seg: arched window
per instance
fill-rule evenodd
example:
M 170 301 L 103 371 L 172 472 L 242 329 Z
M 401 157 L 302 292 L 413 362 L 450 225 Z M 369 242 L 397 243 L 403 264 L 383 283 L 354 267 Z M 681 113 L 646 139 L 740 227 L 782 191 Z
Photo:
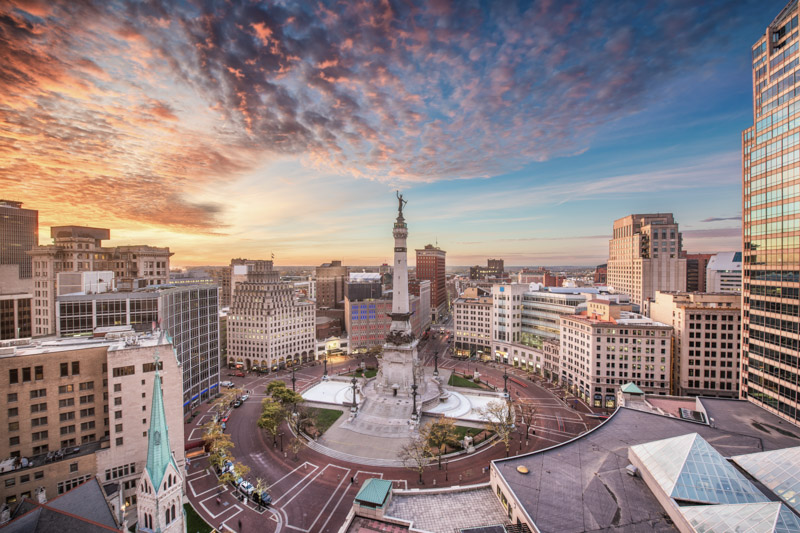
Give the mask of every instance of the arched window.
M 172 520 L 175 520 L 176 516 L 176 509 L 174 503 L 171 508 Z

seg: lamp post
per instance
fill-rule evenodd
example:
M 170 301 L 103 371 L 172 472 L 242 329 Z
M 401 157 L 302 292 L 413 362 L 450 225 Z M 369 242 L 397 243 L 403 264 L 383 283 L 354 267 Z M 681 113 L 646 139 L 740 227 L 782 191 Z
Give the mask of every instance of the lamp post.
M 324 362 L 323 360 L 324 365 L 324 369 L 323 380 L 327 380 L 328 379 L 327 360 L 327 352 L 324 357 Z
M 504 377 L 503 375 L 504 383 L 504 393 L 508 398 L 507 380 L 508 382 L 507 367 L 505 367 L 504 370 Z
M 283 444 L 283 437 L 284 433 L 282 431 L 279 435 L 280 439 L 280 447 L 282 453 L 284 451 Z
M 354 412 L 357 412 L 358 408 L 356 393 L 356 389 L 357 381 L 355 375 L 353 375 L 351 382 L 352 383 L 353 395 L 353 406 Z
M 417 418 L 416 402 L 417 390 L 416 377 L 416 373 L 414 370 L 413 376 L 414 380 L 412 386 L 412 419 L 416 420 Z
M 434 354 L 434 364 L 435 364 L 433 376 L 437 376 L 439 375 L 438 368 L 438 352 L 437 350 Z
M 295 384 L 296 384 L 295 370 L 293 366 L 292 371 L 292 376 L 291 380 L 292 384 L 292 388 L 293 392 L 296 392 L 296 388 Z

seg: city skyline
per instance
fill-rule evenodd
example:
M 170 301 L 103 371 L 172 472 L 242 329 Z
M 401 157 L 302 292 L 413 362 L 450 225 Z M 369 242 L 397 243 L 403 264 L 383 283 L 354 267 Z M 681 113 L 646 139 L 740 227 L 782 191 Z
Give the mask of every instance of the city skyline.
M 9 3 L 0 8 L 0 63 L 3 67 L 0 128 L 3 196 L 40 211 L 40 244 L 48 243 L 50 225 L 78 224 L 111 228 L 110 245 L 147 243 L 172 249 L 176 266 L 228 264 L 231 257 L 276 258 L 277 265 L 315 265 L 338 257 L 348 265 L 385 263 L 391 255 L 382 243 L 395 188 L 406 195 L 414 249 L 436 242 L 448 252 L 448 265 L 484 264 L 487 257 L 503 257 L 508 265 L 600 264 L 606 261 L 613 220 L 635 212 L 674 212 L 690 253 L 741 249 L 741 131 L 753 123 L 749 47 L 785 2 L 710 2 L 702 6 L 681 2 L 644 9 L 638 3 L 548 4 L 496 7 L 429 4 L 423 7 L 353 4 L 338 12 L 331 6 L 233 6 L 208 12 L 195 5 Z

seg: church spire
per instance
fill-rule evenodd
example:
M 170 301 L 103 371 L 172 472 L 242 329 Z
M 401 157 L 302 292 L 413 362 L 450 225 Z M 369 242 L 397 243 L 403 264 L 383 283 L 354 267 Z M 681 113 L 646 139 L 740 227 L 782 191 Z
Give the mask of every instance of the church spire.
M 148 434 L 148 447 L 146 468 L 156 491 L 159 489 L 168 465 L 172 463 L 177 468 L 171 453 L 165 414 L 159 367 L 159 358 L 157 353 L 154 358 L 156 367 L 153 389 L 150 419 L 150 426 Z

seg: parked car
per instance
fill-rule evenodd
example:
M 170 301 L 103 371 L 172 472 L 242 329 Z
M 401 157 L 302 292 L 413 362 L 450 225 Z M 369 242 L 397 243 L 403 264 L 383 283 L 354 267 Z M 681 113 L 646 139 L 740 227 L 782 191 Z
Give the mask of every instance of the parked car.
M 243 402 L 249 399 L 249 395 L 248 394 L 244 394 L 241 398 L 242 403 Z
M 233 406 L 235 408 L 237 408 L 241 406 L 242 405 L 242 401 L 237 399 L 234 403 Z
M 250 496 L 253 492 L 255 490 L 253 486 L 250 482 L 246 481 L 242 481 L 238 486 L 238 487 L 240 491 L 248 496 Z
M 224 432 L 226 429 L 226 424 L 227 423 L 223 422 L 221 424 L 221 428 Z
M 223 465 L 222 472 L 222 474 L 233 471 L 233 462 L 229 461 L 225 461 Z
M 220 386 L 230 388 L 231 388 L 235 385 L 230 381 L 222 381 L 221 383 L 220 381 Z
M 262 493 L 254 492 L 251 497 L 256 503 L 260 505 L 267 506 L 271 503 L 272 499 L 268 492 L 264 491 Z
M 222 424 L 223 423 L 227 423 L 229 419 L 228 415 L 227 417 L 226 415 L 225 417 L 221 419 Z
M 243 372 L 239 371 L 240 372 L 236 372 L 235 376 L 238 377 L 245 377 L 245 374 Z

